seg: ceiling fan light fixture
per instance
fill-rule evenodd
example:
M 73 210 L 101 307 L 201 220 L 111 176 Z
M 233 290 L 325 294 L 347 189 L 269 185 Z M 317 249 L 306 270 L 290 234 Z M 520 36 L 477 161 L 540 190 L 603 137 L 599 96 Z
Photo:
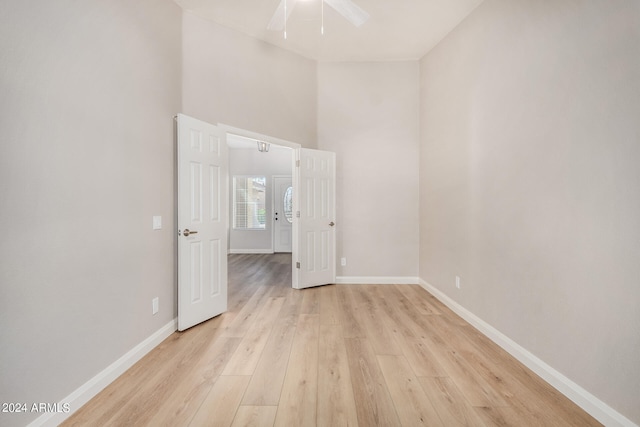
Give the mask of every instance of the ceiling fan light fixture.
M 323 0 L 323 4 L 325 2 L 336 11 L 355 26 L 359 28 L 361 26 L 369 19 L 370 15 L 351 0 Z
M 364 24 L 369 19 L 370 15 L 351 0 L 320 0 L 321 4 L 321 24 L 320 33 L 324 35 L 324 3 L 331 7 L 353 25 L 358 28 Z M 297 1 L 311 1 L 309 0 L 281 0 L 267 27 L 268 30 L 279 31 L 284 31 L 284 38 L 287 39 L 287 21 L 296 5 Z

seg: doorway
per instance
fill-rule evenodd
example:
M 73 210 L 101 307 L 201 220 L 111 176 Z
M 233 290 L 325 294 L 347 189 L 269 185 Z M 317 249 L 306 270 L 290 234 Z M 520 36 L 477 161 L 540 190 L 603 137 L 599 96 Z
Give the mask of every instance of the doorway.
M 182 114 L 177 114 L 177 203 L 179 244 L 178 249 L 178 323 L 180 331 L 227 310 L 228 254 L 231 250 L 231 232 L 254 233 L 273 238 L 274 206 L 281 207 L 267 200 L 267 186 L 279 172 L 267 180 L 267 174 L 232 170 L 228 151 L 235 138 L 245 143 L 248 157 L 268 154 L 273 144 L 272 152 L 284 150 L 283 163 L 291 168 L 281 173 L 292 177 L 290 184 L 282 188 L 280 197 L 284 200 L 280 218 L 291 217 L 291 287 L 298 289 L 335 283 L 335 153 L 304 148 L 297 144 L 222 125 L 213 125 Z M 235 249 L 252 253 L 274 253 L 274 244 L 272 238 L 264 248 Z M 212 307 L 202 303 L 205 292 Z M 228 208 L 230 191 L 233 195 L 232 206 Z M 260 162 L 250 161 L 248 165 Z
M 299 144 L 224 125 L 219 125 L 224 134 L 225 141 L 238 137 L 244 138 L 250 155 L 255 156 L 268 154 L 280 150 L 287 150 L 286 162 L 291 168 L 293 200 L 292 245 L 292 288 L 301 289 L 335 282 L 335 255 L 336 235 L 335 212 L 336 177 L 336 164 L 335 153 L 314 149 L 303 148 Z M 269 196 L 267 192 L 265 197 L 263 236 L 270 237 L 265 231 L 273 228 L 272 213 L 273 204 L 266 200 Z M 273 238 L 271 244 L 255 248 L 246 249 L 243 253 L 274 253 Z M 266 176 L 258 176 L 256 182 L 267 182 Z M 230 246 L 229 251 L 242 251 L 244 248 L 234 248 Z M 257 148 L 266 143 L 266 148 Z M 259 229 L 252 232 L 258 233 Z
M 229 201 L 228 253 L 230 262 L 236 259 L 250 259 L 275 253 L 290 254 L 280 260 L 279 265 L 285 259 L 290 260 L 292 249 L 292 180 L 295 152 L 293 147 L 281 145 L 283 142 L 234 129 L 226 132 L 226 140 L 228 148 L 229 169 L 228 173 Z M 288 194 L 289 206 L 285 209 L 285 193 L 291 188 Z M 289 273 L 287 285 L 292 286 L 293 282 Z M 289 268 L 293 270 L 293 264 L 289 260 Z M 259 141 L 267 144 L 260 147 Z

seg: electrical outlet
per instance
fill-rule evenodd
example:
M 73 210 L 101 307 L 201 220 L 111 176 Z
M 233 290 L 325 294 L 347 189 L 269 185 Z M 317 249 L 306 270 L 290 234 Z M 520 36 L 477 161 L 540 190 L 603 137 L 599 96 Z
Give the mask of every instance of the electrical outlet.
M 152 299 L 152 314 L 154 315 L 158 313 L 159 309 L 159 299 L 160 298 L 156 297 Z
M 162 229 L 162 217 L 160 216 L 153 216 L 152 219 L 152 229 L 154 230 L 158 230 Z
M 343 266 L 343 267 L 347 265 L 347 261 L 346 257 L 342 257 L 341 260 L 341 266 Z
M 460 281 L 460 277 L 458 276 L 456 276 L 456 279 L 455 284 L 457 289 L 460 289 L 461 288 Z

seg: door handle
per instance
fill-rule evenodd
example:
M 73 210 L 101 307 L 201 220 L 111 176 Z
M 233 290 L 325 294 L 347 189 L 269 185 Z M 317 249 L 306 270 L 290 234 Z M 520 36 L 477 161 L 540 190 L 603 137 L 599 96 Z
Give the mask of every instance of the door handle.
M 329 226 L 333 227 L 335 224 L 333 221 L 329 223 Z
M 191 234 L 196 234 L 199 232 L 197 231 L 190 231 L 189 229 L 185 229 L 183 232 L 183 234 L 186 238 L 187 237 Z

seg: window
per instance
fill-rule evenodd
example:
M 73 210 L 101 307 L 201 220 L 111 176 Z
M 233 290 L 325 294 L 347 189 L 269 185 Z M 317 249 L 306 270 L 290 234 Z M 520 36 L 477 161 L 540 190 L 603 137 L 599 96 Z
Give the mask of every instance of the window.
M 266 177 L 262 176 L 233 176 L 233 229 L 247 229 L 258 230 L 266 228 L 266 210 L 265 205 L 266 183 Z
M 283 209 L 284 215 L 286 219 L 289 223 L 292 223 L 292 213 L 293 209 L 292 200 L 292 188 L 290 185 L 285 192 L 283 200 Z

